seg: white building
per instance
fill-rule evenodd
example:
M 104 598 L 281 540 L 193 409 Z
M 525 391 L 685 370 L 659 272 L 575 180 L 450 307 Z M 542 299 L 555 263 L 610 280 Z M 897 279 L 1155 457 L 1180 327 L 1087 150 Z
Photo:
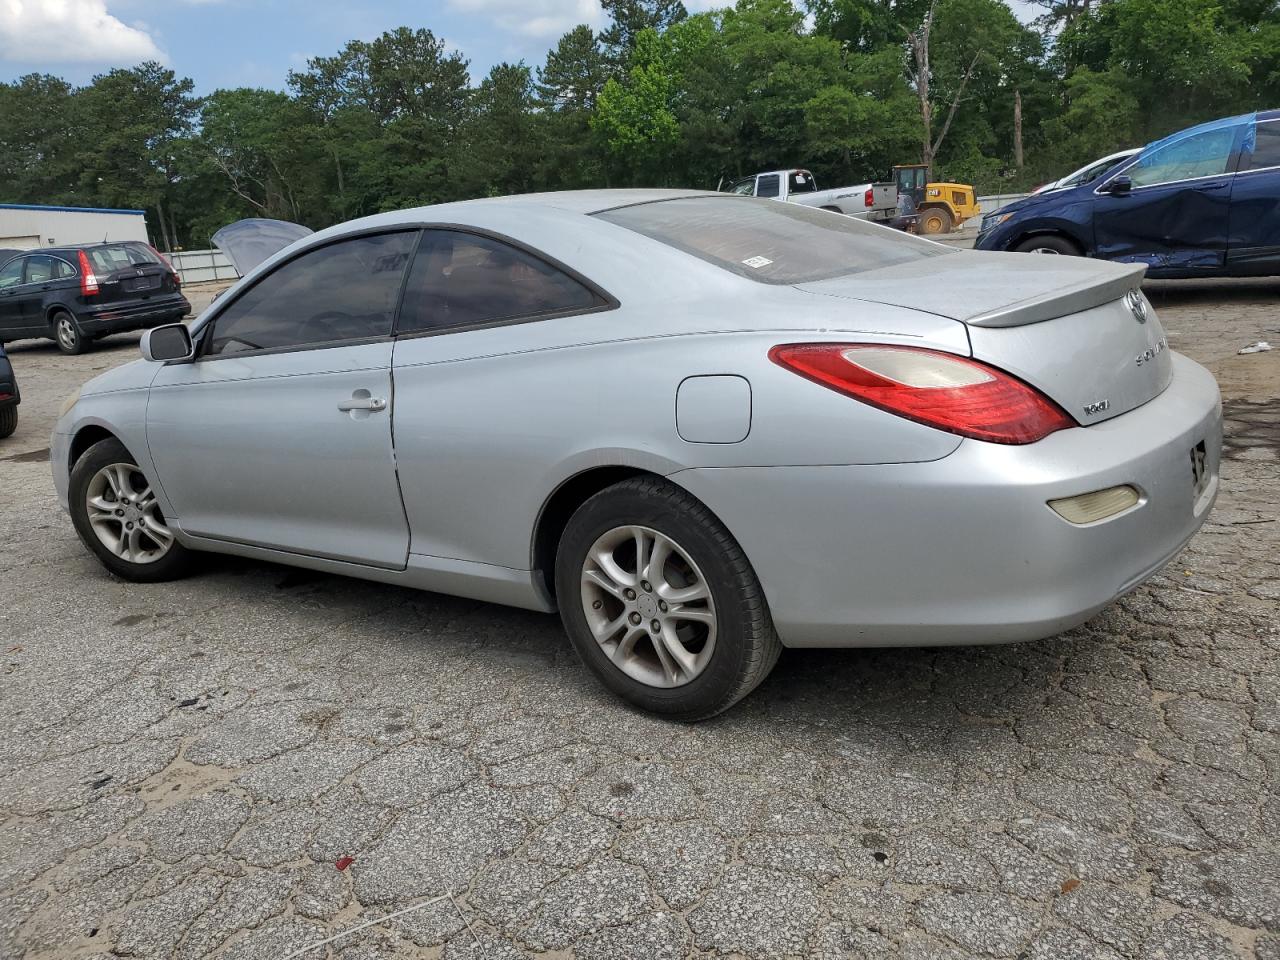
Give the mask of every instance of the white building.
M 128 240 L 148 242 L 144 210 L 105 209 L 11 204 L 0 204 L 0 249 L 20 249 Z

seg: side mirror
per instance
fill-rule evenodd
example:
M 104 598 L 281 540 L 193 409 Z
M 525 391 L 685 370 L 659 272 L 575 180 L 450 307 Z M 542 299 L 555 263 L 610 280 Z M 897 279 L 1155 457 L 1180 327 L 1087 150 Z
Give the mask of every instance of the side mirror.
M 1129 176 L 1120 175 L 1116 177 L 1107 185 L 1106 190 L 1109 194 L 1120 196 L 1128 195 L 1132 189 L 1132 182 Z
M 187 326 L 181 322 L 157 327 L 144 331 L 140 343 L 140 350 L 145 360 L 156 362 L 182 361 L 192 359 L 195 351 L 190 332 Z

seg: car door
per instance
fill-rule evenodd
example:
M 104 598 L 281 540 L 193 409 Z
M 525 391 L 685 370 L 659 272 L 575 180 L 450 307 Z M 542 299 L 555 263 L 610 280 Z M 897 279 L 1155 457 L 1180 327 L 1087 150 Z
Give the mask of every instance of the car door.
M 1095 191 L 1093 219 L 1096 256 L 1114 261 L 1148 263 L 1151 275 L 1213 273 L 1222 270 L 1226 256 L 1234 162 L 1241 127 L 1237 124 L 1190 131 L 1149 146 L 1131 163 L 1116 170 Z M 1116 192 L 1111 185 L 1120 177 L 1129 177 L 1130 190 Z
M 1227 256 L 1228 272 L 1238 275 L 1280 275 L 1280 118 L 1257 121 L 1245 135 L 1231 196 L 1230 223 Z
M 406 566 L 408 531 L 397 480 L 391 429 L 391 337 L 403 276 L 417 238 L 417 230 L 360 235 L 309 248 L 272 269 L 246 289 L 235 293 L 199 331 L 196 360 L 160 367 L 151 388 L 147 414 L 148 443 L 159 480 L 183 530 L 204 537 L 394 569 Z
M 57 264 L 60 262 L 50 255 L 30 255 L 26 259 L 22 286 L 17 297 L 20 306 L 23 325 L 33 331 L 47 329 L 44 307 L 47 295 L 57 281 Z
M 16 339 L 26 335 L 20 296 L 25 258 L 17 257 L 10 260 L 0 268 L 0 342 Z

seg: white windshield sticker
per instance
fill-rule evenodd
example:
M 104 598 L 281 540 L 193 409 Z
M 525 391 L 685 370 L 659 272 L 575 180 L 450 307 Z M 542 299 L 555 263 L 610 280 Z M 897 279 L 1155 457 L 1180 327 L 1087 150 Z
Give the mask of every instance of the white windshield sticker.
M 756 256 L 742 261 L 743 264 L 757 269 L 772 263 L 773 261 L 762 256 Z

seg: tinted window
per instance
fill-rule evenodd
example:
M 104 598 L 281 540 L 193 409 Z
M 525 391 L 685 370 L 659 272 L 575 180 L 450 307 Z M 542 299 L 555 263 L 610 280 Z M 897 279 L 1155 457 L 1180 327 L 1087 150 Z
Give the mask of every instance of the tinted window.
M 24 258 L 17 258 L 4 266 L 0 271 L 0 289 L 15 286 L 22 282 L 22 277 Z
M 1236 127 L 1224 127 L 1189 136 L 1144 154 L 1125 171 L 1134 186 L 1147 186 L 1221 174 L 1226 172 L 1236 133 Z
M 951 254 L 951 249 L 844 216 L 799 205 L 712 196 L 682 198 L 636 205 L 600 212 L 596 216 L 644 235 L 752 280 L 775 284 L 808 282 Z
M 818 190 L 813 175 L 806 171 L 793 171 L 789 176 L 789 192 L 793 194 L 797 193 L 814 192 Z
M 121 243 L 87 248 L 85 252 L 89 258 L 95 274 L 109 274 L 121 269 L 137 266 L 153 265 L 161 262 L 155 253 L 146 245 L 139 243 Z
M 594 308 L 606 304 L 606 300 L 562 271 L 536 257 L 506 243 L 485 237 L 453 231 L 425 230 L 409 276 L 397 329 L 400 333 L 461 327 L 541 315 L 560 314 Z
M 217 318 L 206 354 L 221 354 L 389 336 L 404 270 L 417 235 L 415 231 L 356 238 L 331 244 L 306 253 L 277 268 L 236 299 Z
M 66 261 L 59 259 L 55 259 L 55 265 L 56 275 L 60 278 L 68 278 L 76 276 L 76 271 L 74 267 Z
M 54 274 L 54 259 L 47 256 L 33 256 L 27 258 L 25 278 L 25 283 L 41 283 L 50 281 Z
M 1253 135 L 1252 152 L 1241 169 L 1256 169 L 1280 166 L 1280 122 L 1273 121 L 1256 125 Z
M 780 179 L 777 173 L 765 176 L 758 177 L 756 196 L 764 198 L 776 198 L 779 194 Z

